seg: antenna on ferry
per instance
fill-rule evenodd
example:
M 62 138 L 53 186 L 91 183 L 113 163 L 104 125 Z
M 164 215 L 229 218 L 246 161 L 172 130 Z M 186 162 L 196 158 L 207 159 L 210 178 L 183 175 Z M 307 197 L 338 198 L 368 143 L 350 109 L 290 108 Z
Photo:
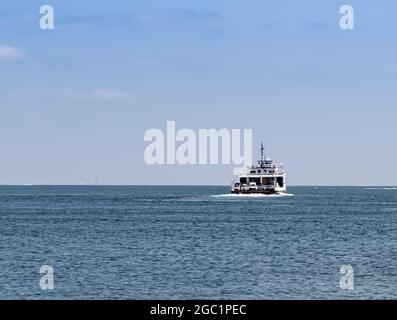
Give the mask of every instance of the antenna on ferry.
M 262 141 L 261 143 L 261 162 L 265 161 L 264 160 L 264 146 Z

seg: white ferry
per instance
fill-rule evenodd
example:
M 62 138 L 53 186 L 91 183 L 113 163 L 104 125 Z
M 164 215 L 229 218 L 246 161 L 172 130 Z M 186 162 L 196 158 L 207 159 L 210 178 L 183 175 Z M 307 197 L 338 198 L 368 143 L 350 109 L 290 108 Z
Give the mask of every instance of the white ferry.
M 264 153 L 263 142 L 261 145 L 261 159 L 254 165 L 250 165 L 238 175 L 238 182 L 233 182 L 231 188 L 231 193 L 238 194 L 275 194 L 286 191 L 286 173 L 282 164 L 275 163 L 268 157 Z

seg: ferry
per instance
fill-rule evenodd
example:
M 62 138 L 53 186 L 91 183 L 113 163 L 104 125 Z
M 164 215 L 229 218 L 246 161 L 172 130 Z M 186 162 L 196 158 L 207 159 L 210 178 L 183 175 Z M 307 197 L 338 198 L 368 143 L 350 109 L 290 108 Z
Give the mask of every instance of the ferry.
M 231 189 L 231 193 L 236 194 L 275 194 L 287 191 L 286 178 L 286 172 L 284 169 L 282 164 L 274 163 L 269 157 L 265 155 L 263 143 L 261 143 L 261 158 L 256 164 L 247 166 L 246 169 L 239 173 L 237 182 L 232 182 Z

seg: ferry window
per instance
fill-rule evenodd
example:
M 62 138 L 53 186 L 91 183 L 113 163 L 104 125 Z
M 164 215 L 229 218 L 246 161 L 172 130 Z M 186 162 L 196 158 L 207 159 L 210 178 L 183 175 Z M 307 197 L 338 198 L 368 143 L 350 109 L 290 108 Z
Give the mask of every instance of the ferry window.
M 253 171 L 250 171 L 251 174 L 255 174 L 257 172 Z
M 282 187 L 284 186 L 284 182 L 282 177 L 278 177 L 277 180 L 277 182 L 281 188 Z
M 256 184 L 260 184 L 260 178 L 251 178 L 250 177 L 249 182 L 255 182 Z

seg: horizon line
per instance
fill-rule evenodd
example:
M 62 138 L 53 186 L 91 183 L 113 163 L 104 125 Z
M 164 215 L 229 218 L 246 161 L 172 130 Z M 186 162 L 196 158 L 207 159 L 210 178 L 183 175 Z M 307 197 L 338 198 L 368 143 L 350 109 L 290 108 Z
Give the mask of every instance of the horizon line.
M 191 185 L 187 184 L 0 184 L 0 187 L 32 187 L 36 186 L 53 187 L 61 186 L 80 187 L 136 187 L 134 186 L 141 187 L 148 187 L 152 186 L 167 187 L 177 186 L 198 187 L 230 187 L 230 185 L 218 184 L 195 184 Z M 397 187 L 397 185 L 335 185 L 329 184 L 331 185 L 323 184 L 303 184 L 301 185 L 290 185 L 287 187 Z

